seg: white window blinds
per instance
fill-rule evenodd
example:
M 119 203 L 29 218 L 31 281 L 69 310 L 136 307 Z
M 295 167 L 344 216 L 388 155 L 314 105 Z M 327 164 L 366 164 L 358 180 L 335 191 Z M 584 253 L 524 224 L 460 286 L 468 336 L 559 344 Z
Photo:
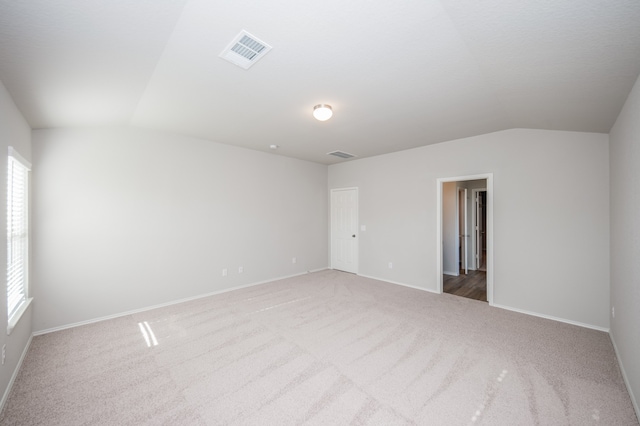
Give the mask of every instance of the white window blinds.
M 17 321 L 14 317 L 19 315 L 27 301 L 28 265 L 28 175 L 30 164 L 20 157 L 13 149 L 9 147 L 8 165 L 7 206 L 7 295 L 8 319 L 10 323 Z

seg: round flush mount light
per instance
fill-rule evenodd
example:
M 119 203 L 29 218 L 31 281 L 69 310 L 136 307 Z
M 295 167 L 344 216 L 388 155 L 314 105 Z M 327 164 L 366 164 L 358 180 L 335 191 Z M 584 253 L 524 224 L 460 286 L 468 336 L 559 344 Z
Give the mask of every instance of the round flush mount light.
M 275 144 L 271 144 L 269 147 L 270 149 L 275 150 L 279 148 L 279 146 Z
M 332 112 L 332 108 L 330 105 L 326 104 L 319 104 L 314 106 L 313 111 L 313 117 L 320 121 L 325 121 L 331 118 L 333 113 Z

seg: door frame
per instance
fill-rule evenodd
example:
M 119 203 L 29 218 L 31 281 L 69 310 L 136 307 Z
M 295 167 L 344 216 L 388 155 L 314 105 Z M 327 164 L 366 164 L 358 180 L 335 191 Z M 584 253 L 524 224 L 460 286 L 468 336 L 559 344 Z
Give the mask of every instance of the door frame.
M 356 223 L 355 225 L 357 238 L 355 242 L 356 246 L 356 258 L 354 263 L 355 269 L 354 274 L 358 275 L 359 271 L 359 200 L 359 187 L 344 187 L 342 188 L 331 188 L 329 192 L 329 245 L 328 249 L 329 263 L 329 268 L 334 270 L 332 249 L 333 247 L 333 215 L 332 211 L 333 195 L 335 192 L 349 190 L 355 190 L 356 206 Z
M 487 193 L 486 208 L 487 227 L 486 231 L 487 255 L 487 272 L 486 276 L 487 286 L 487 301 L 492 307 L 494 292 L 494 276 L 493 223 L 493 173 L 483 173 L 485 174 L 469 175 L 452 177 L 438 178 L 436 182 L 437 188 L 437 207 L 436 216 L 437 220 L 436 245 L 436 268 L 438 288 L 437 292 L 442 294 L 443 290 L 443 212 L 443 183 L 448 182 L 466 181 L 473 180 L 486 179 L 486 189 Z

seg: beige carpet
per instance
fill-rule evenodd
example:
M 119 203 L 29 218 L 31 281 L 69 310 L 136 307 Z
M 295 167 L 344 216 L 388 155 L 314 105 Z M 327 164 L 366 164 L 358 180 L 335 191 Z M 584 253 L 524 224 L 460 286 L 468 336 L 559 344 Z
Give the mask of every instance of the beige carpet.
M 323 271 L 34 338 L 0 421 L 4 425 L 215 425 L 219 424 L 258 425 L 316 424 L 427 425 L 638 425 L 609 337 L 605 333 L 489 307 L 486 303 L 445 294 L 436 295 L 335 271 Z

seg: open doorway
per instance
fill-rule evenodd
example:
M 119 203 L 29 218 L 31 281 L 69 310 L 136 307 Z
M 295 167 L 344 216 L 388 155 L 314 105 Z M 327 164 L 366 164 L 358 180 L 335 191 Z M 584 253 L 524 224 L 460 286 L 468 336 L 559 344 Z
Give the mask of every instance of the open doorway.
M 438 179 L 438 224 L 439 228 L 438 237 L 438 277 L 440 284 L 440 291 L 460 296 L 492 303 L 493 298 L 492 249 L 492 221 L 491 194 L 493 185 L 491 174 Z

